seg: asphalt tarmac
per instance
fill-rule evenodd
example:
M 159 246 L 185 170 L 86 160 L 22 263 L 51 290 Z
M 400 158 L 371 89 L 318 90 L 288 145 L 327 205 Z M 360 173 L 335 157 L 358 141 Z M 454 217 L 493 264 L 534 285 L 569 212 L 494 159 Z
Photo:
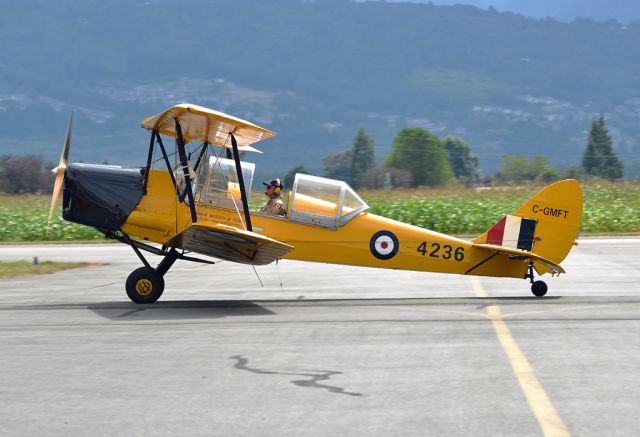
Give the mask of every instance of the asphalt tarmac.
M 640 428 L 640 238 L 595 238 L 583 239 L 563 264 L 568 274 L 546 279 L 550 291 L 545 298 L 533 298 L 526 281 L 371 269 L 287 261 L 256 268 L 224 262 L 209 266 L 178 261 L 166 277 L 166 291 L 158 303 L 141 307 L 130 302 L 124 291 L 124 279 L 141 263 L 127 246 L 111 244 L 89 245 L 0 246 L 0 260 L 29 259 L 93 262 L 94 266 L 52 274 L 0 280 L 0 436 L 148 435 L 259 436 L 439 436 L 638 435 Z

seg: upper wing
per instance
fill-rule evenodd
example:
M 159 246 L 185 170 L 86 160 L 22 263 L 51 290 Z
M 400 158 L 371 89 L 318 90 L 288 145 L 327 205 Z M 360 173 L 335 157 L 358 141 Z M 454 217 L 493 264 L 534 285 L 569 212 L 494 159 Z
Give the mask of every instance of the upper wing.
M 524 260 L 528 259 L 542 264 L 547 267 L 552 274 L 556 274 L 565 273 L 565 270 L 559 265 L 541 256 L 531 252 L 499 246 L 491 244 L 484 244 L 474 243 L 473 246 L 476 247 L 489 250 L 496 252 L 505 254 L 511 257 Z
M 258 265 L 268 264 L 280 258 L 294 249 L 294 247 L 259 234 L 220 224 L 206 226 L 198 224 L 191 226 L 171 240 L 171 245 L 176 245 L 184 249 L 213 257 L 240 263 Z
M 183 136 L 186 142 L 194 140 L 208 142 L 213 145 L 230 148 L 229 136 L 232 132 L 236 140 L 240 151 L 259 151 L 250 145 L 254 143 L 272 137 L 275 133 L 245 120 L 207 108 L 190 104 L 178 104 L 157 115 L 143 120 L 141 124 L 142 127 L 166 135 L 176 137 L 175 126 L 175 119 L 178 119 L 182 128 Z

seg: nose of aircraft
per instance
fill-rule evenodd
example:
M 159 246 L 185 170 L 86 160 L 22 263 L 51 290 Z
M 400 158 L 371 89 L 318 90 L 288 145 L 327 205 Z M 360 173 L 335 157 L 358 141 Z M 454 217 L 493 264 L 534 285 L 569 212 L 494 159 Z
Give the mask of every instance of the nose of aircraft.
M 56 175 L 45 236 L 47 239 L 53 213 L 59 201 L 61 194 L 63 195 L 63 209 L 62 214 L 64 219 L 93 227 L 105 231 L 118 231 L 143 195 L 142 170 L 138 168 L 126 169 L 114 166 L 77 163 L 68 164 L 73 118 L 71 115 L 58 165 L 54 170 Z
M 62 217 L 66 220 L 93 227 L 102 231 L 118 231 L 140 200 L 143 194 L 143 170 L 139 168 L 121 168 L 116 166 L 73 163 L 67 166 L 64 181 Z

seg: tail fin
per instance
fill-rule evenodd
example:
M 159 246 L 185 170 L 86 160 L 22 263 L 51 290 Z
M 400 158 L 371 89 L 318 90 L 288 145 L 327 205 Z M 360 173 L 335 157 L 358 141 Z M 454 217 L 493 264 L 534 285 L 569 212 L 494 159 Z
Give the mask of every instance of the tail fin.
M 574 244 L 581 224 L 583 207 L 582 191 L 578 181 L 572 179 L 556 182 L 544 188 L 520 207 L 513 215 L 507 215 L 488 231 L 474 239 L 472 243 L 491 244 L 521 249 L 532 252 L 558 264 L 564 260 Z M 550 268 L 540 263 L 534 262 L 534 266 L 540 275 L 547 272 Z

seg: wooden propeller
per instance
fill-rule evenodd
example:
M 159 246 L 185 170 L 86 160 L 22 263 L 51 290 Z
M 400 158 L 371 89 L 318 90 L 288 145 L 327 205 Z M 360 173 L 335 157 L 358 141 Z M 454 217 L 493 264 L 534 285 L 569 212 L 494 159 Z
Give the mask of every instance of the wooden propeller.
M 73 113 L 70 118 L 61 154 L 58 166 L 54 170 L 56 174 L 48 220 L 45 235 L 45 239 L 47 239 L 51 221 L 55 207 L 56 207 L 59 200 L 62 189 L 65 173 L 67 167 L 71 137 Z

